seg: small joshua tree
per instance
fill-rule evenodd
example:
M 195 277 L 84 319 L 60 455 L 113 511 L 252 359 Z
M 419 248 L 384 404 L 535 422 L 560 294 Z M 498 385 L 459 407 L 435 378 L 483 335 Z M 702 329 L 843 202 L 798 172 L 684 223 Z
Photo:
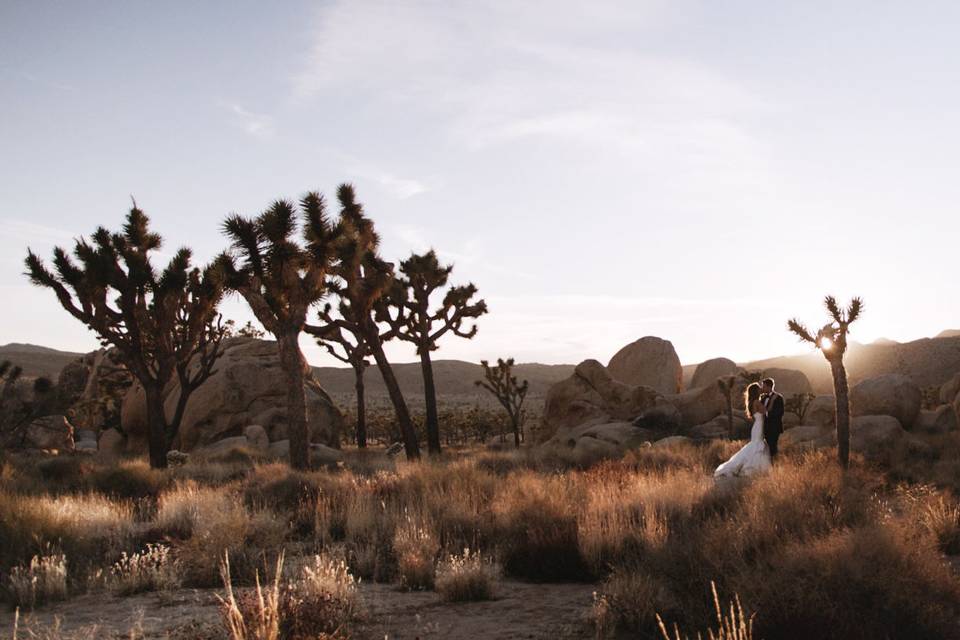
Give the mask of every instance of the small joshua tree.
M 863 307 L 862 299 L 855 297 L 846 309 L 840 309 L 834 296 L 826 296 L 824 303 L 832 319 L 814 334 L 795 319 L 788 320 L 788 329 L 803 341 L 811 344 L 822 352 L 831 367 L 836 401 L 836 422 L 838 445 L 838 455 L 841 466 L 846 469 L 849 464 L 850 426 L 849 388 L 843 359 L 848 346 L 847 339 L 850 325 L 860 317 Z
M 357 408 L 357 417 L 355 435 L 357 448 L 365 448 L 367 444 L 366 416 L 364 374 L 369 364 L 367 358 L 369 350 L 362 336 L 358 336 L 343 330 L 332 313 L 332 305 L 327 304 L 319 314 L 322 325 L 318 327 L 308 326 L 306 330 L 312 334 L 318 345 L 322 346 L 335 358 L 351 366 L 355 375 L 355 385 Z
M 515 359 L 511 358 L 506 360 L 499 359 L 496 366 L 490 367 L 487 360 L 481 362 L 484 372 L 485 380 L 474 382 L 478 386 L 484 388 L 494 395 L 507 412 L 514 433 L 515 447 L 520 448 L 523 422 L 525 417 L 523 405 L 529 386 L 528 381 L 518 382 L 517 377 L 512 374 Z
M 337 231 L 327 220 L 324 198 L 316 191 L 303 196 L 297 208 L 292 202 L 279 200 L 254 219 L 231 214 L 222 225 L 226 234 L 232 240 L 234 253 L 223 253 L 217 262 L 224 274 L 227 287 L 239 293 L 245 300 L 262 326 L 275 336 L 282 368 L 285 374 L 290 445 L 290 461 L 293 468 L 303 469 L 309 466 L 309 442 L 304 384 L 307 366 L 299 345 L 299 337 L 305 326 L 309 309 L 321 300 L 328 291 L 327 279 L 334 255 L 334 242 Z M 299 229 L 302 235 L 302 245 L 295 237 Z
M 733 399 L 737 386 L 737 376 L 731 375 L 727 375 L 717 379 L 717 385 L 725 399 L 726 412 L 728 423 L 728 432 L 731 439 L 735 436 L 734 430 L 733 413 Z
M 392 402 L 407 458 L 412 461 L 420 458 L 420 452 L 418 437 L 408 408 L 395 375 L 383 349 L 384 341 L 393 337 L 391 328 L 382 333 L 374 315 L 374 308 L 394 283 L 393 265 L 383 260 L 379 254 L 379 236 L 375 230 L 373 221 L 366 216 L 350 184 L 342 184 L 337 191 L 341 208 L 335 252 L 337 264 L 332 272 L 334 278 L 328 285 L 339 298 L 338 317 L 321 314 L 321 320 L 355 337 L 355 345 L 362 341 L 377 365 Z M 309 327 L 308 331 L 315 336 L 323 337 L 325 329 Z
M 101 227 L 92 235 L 92 244 L 85 239 L 77 240 L 73 253 L 79 265 L 60 246 L 54 249 L 53 272 L 30 250 L 26 259 L 27 275 L 34 284 L 53 290 L 64 309 L 96 333 L 102 344 L 115 347 L 118 359 L 142 385 L 146 399 L 149 451 L 151 467 L 166 467 L 166 453 L 176 437 L 190 395 L 213 373 L 224 331 L 217 308 L 222 297 L 222 283 L 219 270 L 209 267 L 203 270 L 191 267 L 191 250 L 182 247 L 159 275 L 151 262 L 151 253 L 161 247 L 161 236 L 150 231 L 148 218 L 134 203 L 121 233 L 112 233 Z M 164 391 L 176 375 L 181 390 L 172 418 L 168 420 L 164 407 Z
M 799 393 L 793 395 L 785 400 L 785 411 L 795 414 L 802 425 L 809 405 L 816 396 L 812 393 Z
M 454 266 L 440 264 L 434 250 L 421 255 L 414 254 L 400 263 L 401 278 L 396 280 L 377 308 L 377 317 L 388 324 L 398 338 L 414 344 L 420 359 L 424 383 L 427 444 L 431 455 L 440 454 L 441 448 L 436 393 L 430 352 L 438 349 L 438 341 L 448 333 L 471 340 L 477 333 L 477 325 L 473 324 L 469 329 L 464 327 L 464 321 L 473 320 L 488 312 L 485 300 L 473 300 L 478 290 L 473 284 L 452 287 L 447 290 L 439 306 L 431 309 L 431 296 L 446 287 Z

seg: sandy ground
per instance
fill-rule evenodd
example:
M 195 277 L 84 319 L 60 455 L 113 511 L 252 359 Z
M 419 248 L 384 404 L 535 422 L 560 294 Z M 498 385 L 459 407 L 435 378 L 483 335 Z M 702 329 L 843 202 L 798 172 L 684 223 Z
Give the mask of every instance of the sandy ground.
M 486 602 L 450 604 L 441 602 L 433 592 L 400 592 L 392 585 L 365 584 L 361 587 L 368 614 L 352 635 L 359 640 L 411 640 L 419 638 L 547 639 L 560 640 L 594 637 L 588 619 L 594 586 L 578 584 L 542 585 L 503 581 L 496 600 Z M 117 597 L 107 594 L 83 595 L 64 602 L 47 605 L 21 617 L 21 628 L 47 628 L 59 622 L 65 634 L 95 630 L 89 638 L 132 638 L 182 640 L 210 640 L 224 638 L 217 610 L 216 590 L 180 590 L 170 593 Z M 13 628 L 13 611 L 0 611 L 0 637 L 8 637 Z

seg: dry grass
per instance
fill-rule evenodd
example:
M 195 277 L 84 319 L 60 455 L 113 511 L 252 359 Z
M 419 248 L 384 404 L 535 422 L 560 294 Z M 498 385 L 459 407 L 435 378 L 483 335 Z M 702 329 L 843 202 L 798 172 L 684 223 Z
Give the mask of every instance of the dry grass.
M 40 556 L 34 556 L 27 565 L 15 567 L 11 570 L 7 587 L 11 603 L 18 608 L 27 608 L 31 609 L 40 604 L 51 601 L 62 600 L 67 597 L 67 564 L 65 556 L 60 553 Z
M 169 547 L 162 545 L 148 544 L 143 551 L 129 555 L 124 553 L 111 569 L 109 580 L 110 588 L 118 595 L 126 595 L 148 591 L 161 591 L 174 589 L 180 586 L 179 565 L 171 555 Z
M 467 548 L 459 555 L 450 555 L 439 563 L 436 570 L 435 589 L 443 601 L 458 602 L 490 600 L 494 598 L 500 571 L 498 566 L 479 552 L 472 552 Z
M 737 485 L 715 486 L 709 474 L 738 445 L 722 443 L 640 448 L 622 459 L 584 468 L 560 456 L 541 457 L 529 451 L 454 453 L 440 462 L 384 464 L 375 454 L 348 454 L 345 469 L 299 473 L 280 465 L 241 461 L 221 462 L 207 470 L 193 462 L 164 472 L 147 472 L 135 461 L 110 474 L 91 462 L 48 463 L 44 472 L 36 461 L 5 460 L 0 471 L 0 569 L 6 573 L 52 546 L 69 559 L 68 588 L 74 593 L 94 568 L 105 570 L 149 544 L 168 543 L 186 585 L 218 585 L 222 554 L 229 553 L 233 585 L 254 585 L 276 557 L 343 557 L 351 569 L 313 568 L 318 576 L 349 575 L 416 588 L 435 588 L 442 599 L 483 598 L 493 584 L 492 562 L 510 576 L 537 581 L 597 581 L 595 613 L 598 629 L 649 637 L 661 636 L 657 614 L 690 634 L 716 627 L 716 604 L 703 597 L 712 580 L 722 593 L 738 593 L 745 610 L 756 611 L 754 636 L 768 638 L 950 637 L 960 616 L 960 588 L 941 555 L 960 552 L 960 508 L 953 494 L 932 478 L 920 484 L 904 480 L 910 474 L 920 477 L 923 465 L 952 465 L 952 452 L 940 452 L 936 460 L 895 459 L 896 468 L 869 466 L 857 458 L 849 471 L 841 473 L 830 453 L 784 457 L 771 474 Z M 340 620 L 332 611 L 351 610 L 329 586 L 298 591 L 303 600 L 340 604 L 318 606 L 324 620 Z M 251 626 L 260 602 L 268 608 L 270 588 L 239 591 L 234 598 Z M 276 607 L 287 606 L 290 584 L 317 584 L 319 580 L 297 572 L 282 582 Z M 139 478 L 137 487 L 118 490 L 102 485 L 107 478 Z M 344 632 L 315 621 L 310 624 L 324 633 Z M 469 547 L 469 555 L 449 558 Z

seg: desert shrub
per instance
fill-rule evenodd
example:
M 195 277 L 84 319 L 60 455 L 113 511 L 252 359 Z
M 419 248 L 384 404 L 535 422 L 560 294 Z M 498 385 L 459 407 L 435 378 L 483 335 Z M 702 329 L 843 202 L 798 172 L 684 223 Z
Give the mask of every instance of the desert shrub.
M 416 517 L 407 514 L 402 519 L 396 530 L 393 546 L 395 552 L 400 583 L 402 588 L 414 590 L 428 590 L 433 588 L 435 577 L 435 564 L 440 545 L 429 525 L 422 516 Z
M 226 490 L 221 488 L 201 487 L 191 480 L 177 484 L 159 495 L 153 524 L 160 535 L 181 539 L 189 538 L 198 522 L 206 514 L 224 507 L 223 502 L 228 499 Z
M 571 506 L 563 501 L 573 501 L 573 497 L 557 485 L 552 490 L 529 479 L 513 486 L 512 493 L 502 496 L 503 503 L 498 505 L 498 532 L 500 555 L 504 570 L 508 575 L 542 582 L 588 580 L 593 576 L 580 552 L 578 523 Z
M 716 621 L 716 627 L 707 629 L 707 637 L 711 640 L 753 640 L 753 616 L 748 617 L 745 613 L 738 596 L 725 609 L 721 607 L 715 584 L 711 583 Z M 676 624 L 670 630 L 658 613 L 657 615 L 658 626 L 664 640 L 684 640 L 687 636 L 682 636 L 678 626 Z M 701 638 L 702 634 L 698 630 L 697 639 Z M 674 632 L 672 637 L 670 631 Z
M 226 589 L 226 598 L 221 598 L 221 608 L 223 619 L 231 640 L 317 640 L 345 637 L 349 625 L 361 615 L 362 604 L 356 582 L 343 561 L 323 556 L 316 556 L 288 581 L 282 581 L 283 555 L 277 561 L 273 581 L 264 589 L 257 577 L 255 588 L 235 593 L 232 586 L 229 560 L 225 561 L 222 578 Z
M 143 460 L 123 461 L 119 464 L 99 467 L 92 471 L 89 477 L 89 484 L 92 489 L 105 495 L 123 499 L 132 499 L 155 498 L 165 486 L 168 480 L 163 472 L 152 468 Z
M 922 524 L 934 537 L 940 550 L 947 555 L 960 555 L 960 507 L 953 501 L 949 501 L 941 495 L 935 500 L 924 506 L 921 517 Z
M 772 558 L 768 569 L 739 576 L 735 583 L 744 589 L 741 595 L 757 612 L 756 629 L 758 637 L 777 638 L 842 638 L 852 640 L 874 638 L 908 638 L 912 639 L 956 637 L 956 623 L 960 610 L 960 585 L 935 551 L 902 527 L 895 524 L 872 524 L 855 529 L 841 529 L 813 541 L 788 543 Z
M 286 465 L 272 464 L 259 467 L 246 479 L 243 496 L 245 503 L 252 508 L 269 508 L 276 512 L 294 512 L 303 500 L 315 500 L 321 489 L 311 475 L 293 470 Z
M 211 490 L 198 492 L 198 499 L 194 504 L 193 521 L 191 534 L 187 539 L 174 543 L 175 555 L 181 566 L 184 582 L 192 586 L 208 587 L 216 585 L 221 578 L 220 565 L 225 553 L 230 554 L 233 576 L 241 584 L 252 584 L 256 573 L 266 555 L 274 556 L 283 549 L 287 531 L 286 522 L 267 511 L 249 511 L 233 492 Z
M 81 490 L 91 469 L 91 465 L 79 456 L 71 455 L 59 455 L 40 460 L 36 466 L 38 472 L 47 490 L 64 491 L 74 491 Z
M 34 556 L 27 564 L 14 567 L 10 572 L 6 587 L 9 600 L 14 606 L 32 608 L 42 603 L 65 599 L 67 595 L 67 562 L 64 554 L 52 553 L 51 554 Z
M 237 464 L 195 459 L 191 458 L 185 464 L 169 468 L 167 472 L 172 481 L 179 482 L 185 482 L 192 481 L 200 485 L 219 487 L 235 481 L 244 479 L 251 472 L 251 466 L 244 464 Z
M 79 577 L 92 568 L 111 562 L 129 545 L 134 529 L 133 509 L 129 502 L 111 500 L 98 494 L 72 494 L 57 496 L 15 495 L 0 491 L 0 565 L 0 570 L 27 563 L 33 556 L 45 554 L 49 548 L 55 547 L 70 559 L 72 571 Z
M 500 570 L 495 564 L 478 552 L 472 552 L 466 547 L 462 554 L 449 556 L 440 562 L 436 568 L 435 589 L 443 600 L 451 602 L 478 601 L 493 599 Z
M 121 557 L 111 568 L 109 579 L 110 589 L 119 595 L 128 595 L 148 591 L 155 591 L 175 589 L 179 586 L 179 567 L 170 553 L 169 546 L 148 544 L 144 550 L 129 555 L 124 552 Z
M 601 638 L 614 636 L 618 629 L 635 630 L 655 628 L 657 612 L 672 614 L 678 606 L 662 581 L 651 576 L 641 568 L 636 566 L 619 566 L 606 578 L 594 596 L 592 616 L 597 629 L 597 635 Z

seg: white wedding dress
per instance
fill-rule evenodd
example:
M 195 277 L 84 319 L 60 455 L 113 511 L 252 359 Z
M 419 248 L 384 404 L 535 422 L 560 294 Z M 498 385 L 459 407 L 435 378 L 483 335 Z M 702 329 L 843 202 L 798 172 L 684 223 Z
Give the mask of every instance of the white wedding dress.
M 763 437 L 764 415 L 758 412 L 755 416 L 754 423 L 752 428 L 750 441 L 738 451 L 728 460 L 719 466 L 714 473 L 714 478 L 729 477 L 745 477 L 768 471 L 772 465 L 767 444 Z

